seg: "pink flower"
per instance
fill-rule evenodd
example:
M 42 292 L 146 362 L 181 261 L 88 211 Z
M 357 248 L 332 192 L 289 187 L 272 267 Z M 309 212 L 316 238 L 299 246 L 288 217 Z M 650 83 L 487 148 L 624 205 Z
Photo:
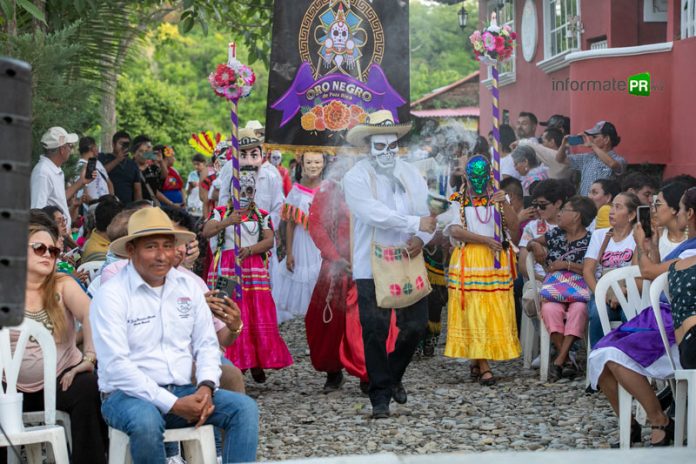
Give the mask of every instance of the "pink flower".
M 485 31 L 482 35 L 482 40 L 485 48 L 489 51 L 495 51 L 496 47 L 496 45 L 495 36 L 489 32 Z
M 510 38 L 513 40 L 515 40 L 517 36 L 518 35 L 514 32 L 511 32 L 510 34 Z
M 481 32 L 477 30 L 471 34 L 469 38 L 472 44 L 477 42 L 481 40 L 482 39 Z

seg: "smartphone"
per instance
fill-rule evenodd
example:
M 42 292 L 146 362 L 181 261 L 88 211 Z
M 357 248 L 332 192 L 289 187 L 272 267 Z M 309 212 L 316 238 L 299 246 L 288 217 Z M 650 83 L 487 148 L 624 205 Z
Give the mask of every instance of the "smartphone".
M 572 135 L 568 137 L 568 145 L 575 146 L 584 144 L 584 138 L 580 135 Z
M 645 234 L 645 238 L 651 238 L 653 234 L 651 226 L 651 217 L 650 206 L 646 205 L 642 205 L 637 208 L 638 221 L 639 220 Z
M 233 299 L 235 291 L 236 284 L 234 280 L 223 277 L 219 277 L 214 288 L 219 291 L 216 297 L 222 299 L 226 297 Z
M 87 161 L 86 172 L 86 177 L 87 179 L 91 179 L 93 174 L 96 169 L 97 164 L 97 159 L 95 158 L 91 158 Z

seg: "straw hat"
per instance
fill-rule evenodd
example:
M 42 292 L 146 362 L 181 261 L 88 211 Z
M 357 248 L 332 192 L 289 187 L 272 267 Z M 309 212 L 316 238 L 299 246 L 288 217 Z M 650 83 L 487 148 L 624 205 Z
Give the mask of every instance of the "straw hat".
M 248 128 L 239 129 L 238 135 L 239 145 L 240 150 L 245 149 L 243 150 L 250 149 L 256 147 L 260 147 L 263 143 L 264 139 L 260 136 L 255 133 L 254 129 Z
M 170 235 L 175 238 L 177 246 L 192 241 L 196 236 L 193 232 L 175 231 L 172 223 L 166 213 L 159 208 L 155 207 L 147 207 L 139 210 L 132 214 L 128 223 L 128 234 L 112 242 L 110 246 L 111 252 L 121 257 L 129 256 L 126 250 L 126 244 L 138 238 L 156 235 Z
M 396 134 L 398 139 L 403 138 L 412 128 L 412 123 L 395 124 L 391 111 L 387 110 L 380 110 L 368 115 L 364 124 L 357 125 L 348 131 L 346 138 L 350 144 L 359 147 L 367 145 L 367 138 L 374 135 L 385 134 Z

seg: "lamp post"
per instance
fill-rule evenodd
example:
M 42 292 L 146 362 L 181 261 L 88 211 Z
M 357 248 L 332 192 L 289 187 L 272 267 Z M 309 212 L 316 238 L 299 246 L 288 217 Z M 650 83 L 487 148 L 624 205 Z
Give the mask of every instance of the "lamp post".
M 468 15 L 466 11 L 464 6 L 464 2 L 462 2 L 462 7 L 459 9 L 458 14 L 459 27 L 463 30 L 466 27 L 468 19 Z

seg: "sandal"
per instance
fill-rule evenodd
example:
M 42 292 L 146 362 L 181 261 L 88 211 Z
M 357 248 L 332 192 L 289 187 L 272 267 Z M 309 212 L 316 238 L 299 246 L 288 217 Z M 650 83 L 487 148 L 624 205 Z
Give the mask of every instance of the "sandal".
M 481 373 L 478 381 L 480 385 L 485 386 L 492 386 L 496 384 L 497 380 L 490 370 L 488 370 Z M 486 378 L 482 377 L 487 374 L 491 374 L 491 377 Z
M 481 375 L 480 368 L 477 364 L 473 364 L 471 365 L 470 366 L 470 377 L 473 381 L 477 381 L 480 377 Z
M 651 430 L 661 430 L 665 432 L 665 435 L 663 439 L 656 443 L 651 442 L 650 445 L 652 447 L 665 447 L 670 445 L 674 438 L 674 432 L 675 424 L 673 419 L 670 416 L 668 424 L 664 425 L 654 426 L 656 425 L 651 426 Z

